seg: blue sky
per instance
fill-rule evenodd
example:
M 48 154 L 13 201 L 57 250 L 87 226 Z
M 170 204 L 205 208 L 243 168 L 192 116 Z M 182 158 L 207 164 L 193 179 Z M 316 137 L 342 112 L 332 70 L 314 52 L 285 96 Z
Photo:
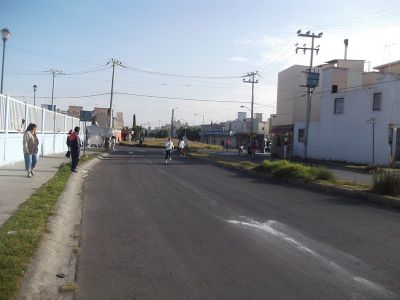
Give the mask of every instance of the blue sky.
M 343 38 L 350 38 L 349 58 L 370 60 L 373 67 L 386 61 L 400 59 L 400 4 L 396 0 L 374 1 L 280 1 L 101 1 L 1 0 L 0 5 L 0 26 L 9 28 L 13 35 L 7 43 L 4 82 L 4 92 L 24 101 L 32 102 L 32 84 L 38 84 L 38 95 L 38 103 L 49 103 L 51 94 L 51 76 L 44 72 L 52 68 L 68 73 L 98 68 L 96 72 L 56 77 L 55 101 L 59 108 L 66 109 L 68 105 L 83 105 L 88 111 L 94 106 L 108 107 L 109 95 L 84 98 L 67 98 L 110 92 L 111 69 L 101 68 L 112 57 L 122 61 L 126 66 L 151 71 L 212 77 L 236 77 L 220 79 L 161 76 L 120 68 L 116 70 L 115 91 L 124 93 L 184 98 L 215 100 L 250 101 L 250 85 L 244 84 L 239 76 L 252 71 L 260 71 L 261 76 L 256 87 L 256 102 L 264 105 L 256 105 L 255 111 L 267 115 L 275 111 L 277 73 L 293 64 L 307 64 L 309 56 L 295 55 L 294 44 L 300 41 L 296 34 L 297 29 L 323 31 L 320 55 L 316 57 L 315 64 L 343 56 Z M 236 112 L 241 110 L 240 103 L 202 102 L 149 98 L 116 94 L 114 100 L 114 110 L 123 112 L 128 125 L 134 112 L 139 123 L 149 123 L 153 126 L 169 121 L 172 108 L 177 107 L 176 118 L 191 123 L 200 123 L 201 119 L 193 114 L 205 115 L 206 121 L 223 121 L 235 118 Z

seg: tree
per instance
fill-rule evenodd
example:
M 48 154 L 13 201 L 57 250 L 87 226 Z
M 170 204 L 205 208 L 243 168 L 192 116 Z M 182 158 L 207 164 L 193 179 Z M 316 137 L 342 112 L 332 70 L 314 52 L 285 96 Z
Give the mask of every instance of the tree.
M 136 116 L 134 113 L 133 118 L 133 122 L 132 131 L 134 127 L 135 129 L 136 125 Z
M 192 126 L 184 126 L 180 128 L 179 128 L 177 132 L 177 134 L 178 138 L 182 138 L 185 134 L 186 133 L 186 136 L 188 140 L 196 141 L 200 141 L 200 132 L 201 128 L 200 127 Z

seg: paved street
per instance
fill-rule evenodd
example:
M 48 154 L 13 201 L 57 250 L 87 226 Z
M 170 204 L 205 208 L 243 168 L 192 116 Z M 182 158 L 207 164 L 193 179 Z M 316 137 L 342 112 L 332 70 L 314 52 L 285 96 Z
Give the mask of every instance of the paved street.
M 162 149 L 146 149 L 119 147 L 115 152 L 98 164 L 87 178 L 84 189 L 82 242 L 78 266 L 78 299 L 355 299 L 400 299 L 400 211 L 385 208 L 341 196 L 325 194 L 278 184 L 269 183 L 193 159 L 176 157 L 165 166 Z

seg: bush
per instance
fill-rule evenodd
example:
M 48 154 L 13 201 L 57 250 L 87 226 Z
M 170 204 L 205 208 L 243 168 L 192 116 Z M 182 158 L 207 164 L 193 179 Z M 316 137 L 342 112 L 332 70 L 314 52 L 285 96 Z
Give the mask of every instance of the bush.
M 282 160 L 270 161 L 266 160 L 261 164 L 254 168 L 255 170 L 270 173 L 276 178 L 285 179 L 292 178 L 308 180 L 314 180 L 312 179 L 323 180 L 334 180 L 333 174 L 328 170 L 324 168 L 316 167 L 310 167 L 302 164 L 296 163 L 292 163 L 286 160 Z
M 273 171 L 272 173 L 275 178 L 283 179 L 292 178 L 310 180 L 312 179 L 311 168 L 300 164 L 288 164 L 286 165 L 281 167 Z
M 325 168 L 317 167 L 313 167 L 312 170 L 312 176 L 314 179 L 321 180 L 333 181 L 335 179 L 332 173 L 332 172 Z
M 397 170 L 383 169 L 379 169 L 373 173 L 373 190 L 378 193 L 388 195 L 400 195 L 400 172 Z
M 278 160 L 274 161 L 264 160 L 262 164 L 255 167 L 255 170 L 261 171 L 265 171 L 269 173 L 273 173 L 274 171 L 290 164 L 288 161 L 284 160 Z

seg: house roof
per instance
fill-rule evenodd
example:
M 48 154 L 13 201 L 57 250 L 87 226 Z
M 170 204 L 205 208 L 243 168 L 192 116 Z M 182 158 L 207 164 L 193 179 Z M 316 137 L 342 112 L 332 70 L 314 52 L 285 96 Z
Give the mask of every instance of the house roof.
M 400 64 L 400 60 L 392 62 L 391 62 L 381 65 L 375 67 L 372 69 L 382 69 L 389 66 L 389 65 L 391 66 L 395 65 Z
M 334 59 L 326 62 L 324 62 L 329 64 L 338 63 L 340 61 L 346 61 L 363 62 L 366 60 L 362 60 L 348 59 Z

